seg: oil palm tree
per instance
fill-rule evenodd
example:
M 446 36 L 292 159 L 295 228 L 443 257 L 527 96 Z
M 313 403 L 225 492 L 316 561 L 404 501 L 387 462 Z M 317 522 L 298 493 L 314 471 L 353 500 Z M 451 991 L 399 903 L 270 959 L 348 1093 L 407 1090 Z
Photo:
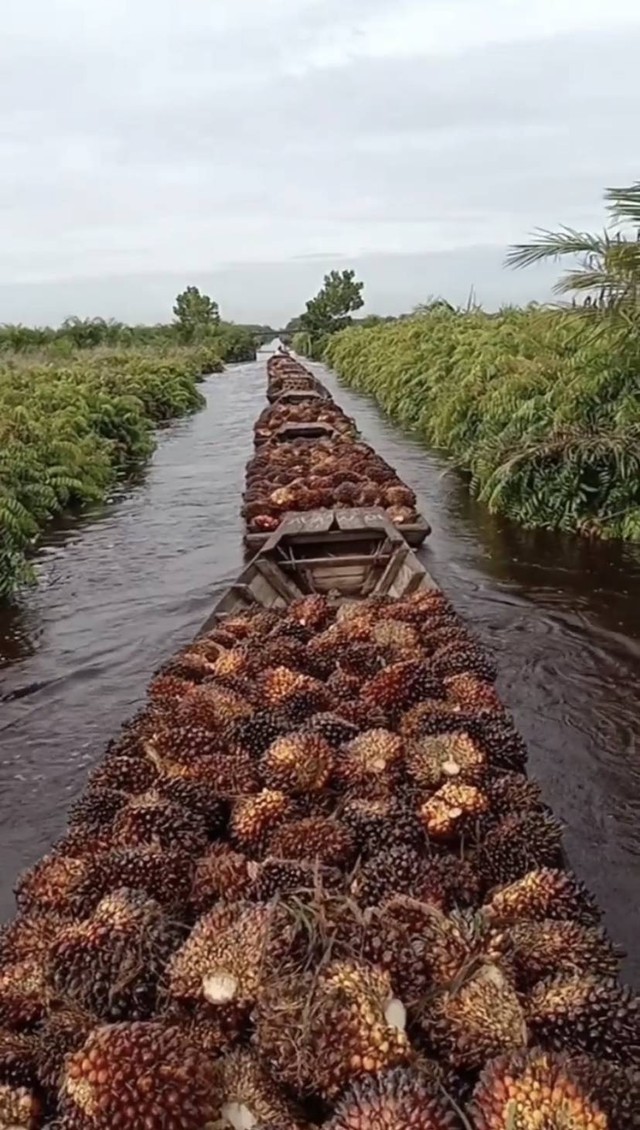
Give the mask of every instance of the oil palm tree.
M 585 306 L 637 318 L 640 313 L 640 181 L 628 187 L 608 189 L 605 197 L 611 217 L 611 224 L 600 234 L 593 234 L 563 226 L 557 231 L 537 229 L 533 242 L 513 245 L 506 256 L 507 265 L 516 268 L 523 268 L 544 260 L 558 261 L 567 257 L 578 262 L 560 277 L 554 288 L 558 294 L 577 293 L 586 296 Z

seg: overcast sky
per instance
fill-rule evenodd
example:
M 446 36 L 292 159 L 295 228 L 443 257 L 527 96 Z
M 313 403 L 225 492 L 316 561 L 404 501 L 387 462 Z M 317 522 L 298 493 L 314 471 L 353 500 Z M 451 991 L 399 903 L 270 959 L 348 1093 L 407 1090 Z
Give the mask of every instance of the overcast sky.
M 168 318 L 174 293 L 190 282 L 209 289 L 229 318 L 280 323 L 299 311 L 332 266 L 354 265 L 365 280 L 369 311 L 400 312 L 436 293 L 463 302 L 472 286 L 486 304 L 546 296 L 553 271 L 507 272 L 501 266 L 506 246 L 539 226 L 602 227 L 604 186 L 640 180 L 640 3 L 636 0 L 101 0 L 23 0 L 3 7 L 0 41 L 0 321 L 55 322 L 74 312 L 152 321 Z

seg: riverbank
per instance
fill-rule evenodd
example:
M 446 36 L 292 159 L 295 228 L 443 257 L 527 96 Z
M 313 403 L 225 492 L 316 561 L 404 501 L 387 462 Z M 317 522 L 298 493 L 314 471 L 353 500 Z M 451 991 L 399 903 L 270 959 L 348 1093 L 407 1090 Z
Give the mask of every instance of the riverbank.
M 445 452 L 456 468 L 467 474 L 470 492 L 493 513 L 504 515 L 526 527 L 575 532 L 594 537 L 640 541 L 640 381 L 637 357 L 603 331 L 596 333 L 594 319 L 544 308 L 531 308 L 490 315 L 477 311 L 463 313 L 437 308 L 423 315 L 369 328 L 350 328 L 331 339 L 325 356 L 346 386 L 371 394 L 390 417 L 412 431 L 428 446 Z
M 0 359 L 0 600 L 35 578 L 30 560 L 35 540 L 55 515 L 104 501 L 116 482 L 151 455 L 155 444 L 153 429 L 158 423 L 193 412 L 204 404 L 197 387 L 203 372 L 222 369 L 220 358 L 205 355 L 201 349 L 184 347 L 170 350 L 144 349 L 98 350 L 76 355 L 62 361 L 47 353 L 33 357 L 18 354 Z

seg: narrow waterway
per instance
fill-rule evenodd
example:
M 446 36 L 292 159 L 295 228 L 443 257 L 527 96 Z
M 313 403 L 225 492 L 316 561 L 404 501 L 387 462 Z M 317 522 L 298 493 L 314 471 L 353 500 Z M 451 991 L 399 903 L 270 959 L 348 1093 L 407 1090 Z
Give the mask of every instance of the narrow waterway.
M 12 912 L 11 889 L 16 872 L 42 854 L 64 825 L 64 811 L 82 789 L 86 773 L 110 736 L 141 700 L 151 671 L 204 621 L 215 596 L 234 576 L 242 561 L 239 510 L 244 464 L 251 450 L 251 425 L 265 401 L 264 359 L 210 378 L 203 387 L 208 405 L 201 413 L 164 431 L 150 468 L 119 499 L 48 537 L 39 558 L 41 585 L 18 606 L 0 612 L 0 695 L 8 696 L 0 707 L 0 841 L 3 863 L 0 885 L 0 918 Z M 364 436 L 417 491 L 421 508 L 434 527 L 422 559 L 500 662 L 500 689 L 530 746 L 532 772 L 544 786 L 546 798 L 567 826 L 567 848 L 574 867 L 597 894 L 613 937 L 629 951 L 625 975 L 640 985 L 640 956 L 634 944 L 640 930 L 640 554 L 634 550 L 524 531 L 492 517 L 470 500 L 460 479 L 447 471 L 446 463 L 385 421 L 370 400 L 341 388 L 321 366 L 314 366 L 340 402 L 357 419 Z

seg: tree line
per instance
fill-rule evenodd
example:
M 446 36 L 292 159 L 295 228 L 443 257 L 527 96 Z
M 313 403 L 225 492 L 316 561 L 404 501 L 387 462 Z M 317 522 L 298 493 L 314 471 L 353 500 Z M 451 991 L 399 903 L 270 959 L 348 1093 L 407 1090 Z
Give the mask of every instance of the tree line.
M 188 286 L 176 297 L 173 309 L 173 321 L 151 325 L 126 323 L 113 318 L 69 316 L 57 327 L 37 327 L 6 323 L 0 325 L 0 354 L 21 354 L 43 349 L 62 359 L 73 355 L 78 350 L 90 350 L 102 347 L 117 348 L 168 348 L 178 345 L 212 345 L 223 360 L 230 362 L 248 361 L 254 358 L 259 345 L 277 335 L 277 330 L 267 325 L 247 325 L 221 319 L 219 304 L 193 286 Z

